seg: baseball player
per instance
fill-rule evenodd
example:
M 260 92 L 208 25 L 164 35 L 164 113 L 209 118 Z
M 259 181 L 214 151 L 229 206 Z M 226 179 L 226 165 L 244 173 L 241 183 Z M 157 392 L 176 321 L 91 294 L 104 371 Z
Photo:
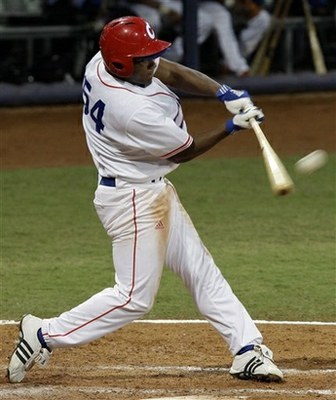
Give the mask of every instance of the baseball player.
M 83 303 L 55 318 L 43 319 L 27 314 L 21 319 L 19 341 L 10 359 L 8 370 L 9 381 L 13 383 L 22 381 L 28 369 L 36 363 L 46 364 L 53 349 L 85 344 L 112 332 L 141 317 L 150 311 L 157 293 L 164 264 L 180 277 L 190 292 L 199 310 L 218 332 L 227 344 L 234 358 L 230 373 L 236 378 L 269 381 L 281 381 L 284 375 L 273 362 L 272 353 L 263 343 L 262 336 L 244 307 L 235 295 L 202 242 L 180 201 L 173 184 L 165 177 L 182 163 L 191 160 L 214 146 L 218 142 L 237 131 L 250 128 L 249 118 L 255 117 L 259 122 L 264 118 L 262 111 L 253 105 L 247 91 L 235 91 L 225 85 L 221 85 L 203 74 L 161 57 L 171 44 L 157 39 L 148 22 L 138 17 L 123 17 L 112 21 L 105 26 L 100 37 L 100 50 L 88 64 L 83 81 L 83 123 L 88 147 L 98 172 L 98 178 L 94 201 L 97 213 L 112 243 L 116 285 L 99 292 Z M 198 135 L 192 135 L 187 129 L 179 98 L 168 86 L 198 94 L 217 96 L 235 116 L 217 128 Z

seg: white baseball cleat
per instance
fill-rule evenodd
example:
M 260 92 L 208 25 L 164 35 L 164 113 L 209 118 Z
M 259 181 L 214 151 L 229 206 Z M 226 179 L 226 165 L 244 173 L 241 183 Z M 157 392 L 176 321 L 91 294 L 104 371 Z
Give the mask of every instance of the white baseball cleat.
M 11 383 L 18 383 L 22 381 L 25 376 L 27 371 L 36 363 L 40 365 L 46 365 L 52 352 L 47 349 L 42 347 L 37 335 L 38 330 L 41 328 L 41 319 L 27 313 L 21 320 L 20 325 L 20 332 L 18 342 L 11 356 L 7 372 L 7 377 Z
M 252 345 L 250 350 L 247 351 L 242 354 L 235 356 L 230 372 L 231 375 L 237 378 L 245 380 L 256 380 L 270 382 L 279 382 L 283 380 L 283 374 L 273 361 L 273 352 L 264 345 Z

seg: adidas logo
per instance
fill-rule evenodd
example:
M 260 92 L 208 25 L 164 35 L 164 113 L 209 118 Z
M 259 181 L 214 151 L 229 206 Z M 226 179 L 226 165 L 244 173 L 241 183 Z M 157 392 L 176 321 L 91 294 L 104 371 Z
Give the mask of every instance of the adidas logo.
M 233 89 L 230 91 L 238 97 L 241 97 L 244 93 L 244 91 L 240 90 L 235 90 Z
M 155 226 L 155 229 L 164 229 L 165 228 L 164 225 L 161 220 L 157 222 Z
M 244 369 L 243 376 L 246 377 L 253 377 L 256 369 L 263 364 L 263 363 L 264 362 L 256 357 L 252 357 L 246 365 Z
M 24 366 L 33 354 L 34 352 L 33 350 L 27 341 L 23 338 L 21 338 L 19 344 L 15 353 L 16 355 L 22 363 Z

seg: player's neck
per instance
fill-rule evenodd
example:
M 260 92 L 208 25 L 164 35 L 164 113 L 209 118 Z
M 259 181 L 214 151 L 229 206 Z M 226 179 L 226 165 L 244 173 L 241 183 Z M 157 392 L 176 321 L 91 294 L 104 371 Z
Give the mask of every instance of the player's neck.
M 123 79 L 124 81 L 136 86 L 138 86 L 144 88 L 149 86 L 152 82 L 152 81 L 146 83 L 140 82 L 138 82 L 132 79 L 125 79 L 127 78 Z
M 126 78 L 122 77 L 119 77 L 119 76 L 112 73 L 106 69 L 107 73 L 117 80 L 126 82 L 131 84 L 137 86 L 144 88 L 148 86 L 153 82 L 151 81 L 147 83 L 138 82 L 131 79 Z

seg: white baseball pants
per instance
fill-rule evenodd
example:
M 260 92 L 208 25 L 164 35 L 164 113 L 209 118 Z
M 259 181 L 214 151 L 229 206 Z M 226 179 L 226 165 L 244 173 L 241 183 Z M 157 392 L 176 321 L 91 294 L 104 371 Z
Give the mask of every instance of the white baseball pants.
M 58 317 L 42 320 L 42 330 L 46 343 L 51 349 L 78 345 L 90 342 L 112 332 L 141 317 L 150 311 L 158 290 L 164 265 L 176 273 L 182 280 L 190 292 L 200 312 L 217 330 L 227 343 L 232 354 L 236 354 L 242 347 L 250 343 L 262 343 L 261 335 L 248 313 L 234 294 L 199 237 L 187 213 L 184 209 L 172 184 L 165 178 L 154 183 L 134 185 L 119 181 L 116 188 L 99 185 L 96 191 L 94 202 L 99 217 L 107 233 L 112 240 L 113 256 L 116 283 L 114 287 L 104 289 L 73 309 L 62 314 Z

